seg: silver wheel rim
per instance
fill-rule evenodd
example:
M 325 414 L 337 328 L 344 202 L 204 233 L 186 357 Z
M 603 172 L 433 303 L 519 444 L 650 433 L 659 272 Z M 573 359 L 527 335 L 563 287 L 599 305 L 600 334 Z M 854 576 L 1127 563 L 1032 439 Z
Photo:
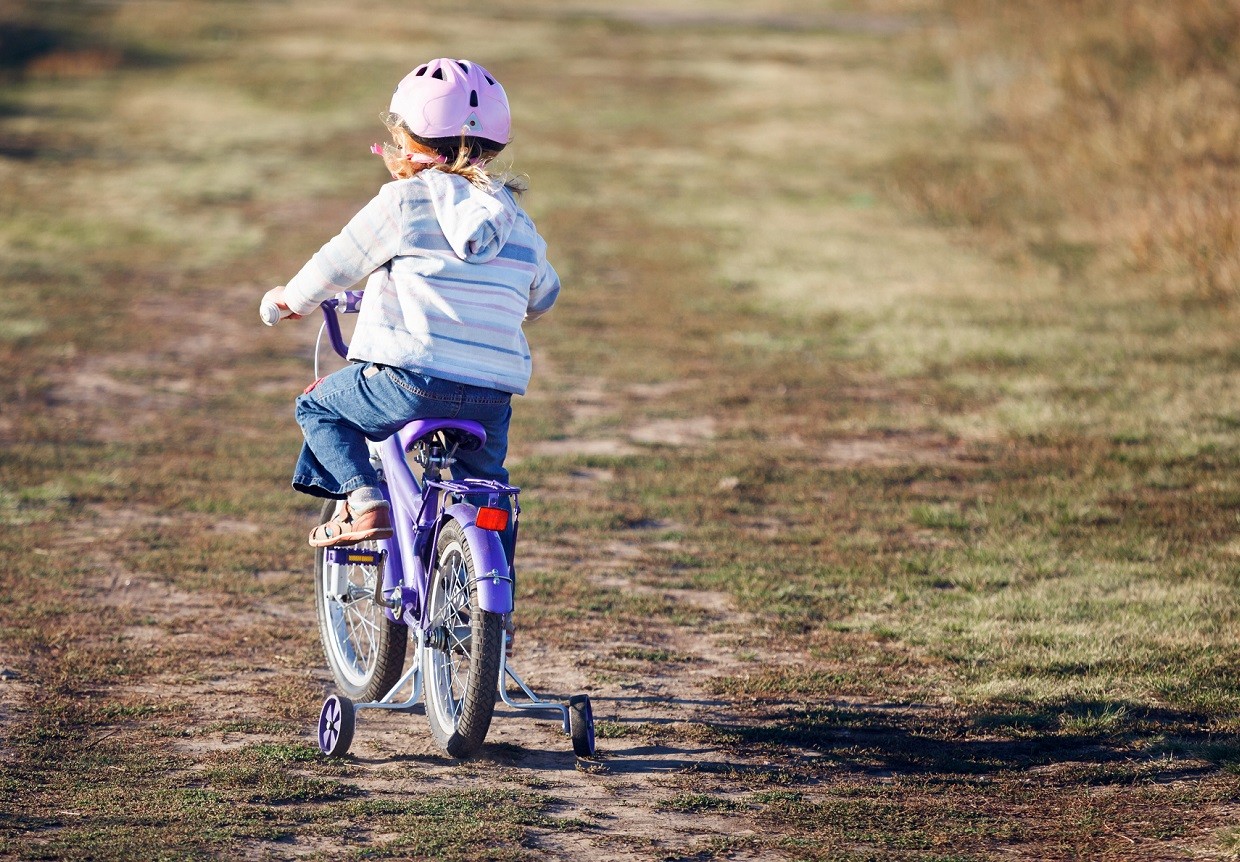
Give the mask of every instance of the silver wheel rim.
M 325 558 L 324 577 L 319 589 L 325 590 L 332 581 L 334 572 L 340 568 L 347 569 L 349 590 L 355 598 L 342 602 L 335 596 L 325 595 L 323 604 L 327 614 L 329 657 L 332 665 L 351 686 L 361 687 L 367 684 L 374 672 L 379 652 L 380 627 L 383 622 L 384 610 L 372 600 L 379 568 L 367 565 L 345 565 L 327 562 Z M 378 550 L 378 543 L 368 542 L 357 545 L 358 550 Z
M 429 630 L 444 628 L 446 635 L 446 650 L 428 646 L 427 705 L 434 713 L 441 727 L 456 728 L 460 721 L 470 669 L 470 619 L 469 580 L 464 548 L 459 540 L 452 540 L 441 549 L 432 584 L 429 619 Z

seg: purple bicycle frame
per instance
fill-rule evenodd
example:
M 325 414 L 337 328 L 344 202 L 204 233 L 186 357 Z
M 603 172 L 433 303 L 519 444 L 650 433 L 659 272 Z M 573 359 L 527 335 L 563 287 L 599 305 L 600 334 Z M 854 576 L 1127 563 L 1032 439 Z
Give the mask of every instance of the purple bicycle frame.
M 377 445 L 383 468 L 383 491 L 390 504 L 394 533 L 392 538 L 378 541 L 385 554 L 382 591 L 389 619 L 424 630 L 429 625 L 426 590 L 440 531 L 449 519 L 457 522 L 464 533 L 472 559 L 481 610 L 507 615 L 514 608 L 513 575 L 498 533 L 476 526 L 477 507 L 467 501 L 450 502 L 451 498 L 486 494 L 492 503 L 505 496 L 513 498 L 512 516 L 514 531 L 519 517 L 518 487 L 487 480 L 425 480 L 420 484 L 409 466 L 405 453 L 423 436 L 441 429 L 457 429 L 485 441 L 485 432 L 480 424 L 465 420 L 417 419 Z M 357 313 L 362 292 L 350 292 L 322 303 L 325 328 L 335 352 L 346 358 L 347 352 L 337 313 L 338 306 L 344 305 L 343 313 Z M 329 558 L 340 554 L 347 559 L 350 548 L 328 549 Z

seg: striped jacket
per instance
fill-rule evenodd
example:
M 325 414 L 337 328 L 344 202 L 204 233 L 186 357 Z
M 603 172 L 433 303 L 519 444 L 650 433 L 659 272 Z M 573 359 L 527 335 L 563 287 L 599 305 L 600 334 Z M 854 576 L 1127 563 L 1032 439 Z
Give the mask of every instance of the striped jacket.
M 320 302 L 366 278 L 365 290 L 348 358 L 417 371 L 434 377 L 521 394 L 526 390 L 531 372 L 531 356 L 521 324 L 550 310 L 560 290 L 558 275 L 546 259 L 546 244 L 507 188 L 483 191 L 460 176 L 436 170 L 424 170 L 412 178 L 389 183 L 332 239 L 326 243 L 285 287 L 289 308 L 302 315 L 313 311 Z

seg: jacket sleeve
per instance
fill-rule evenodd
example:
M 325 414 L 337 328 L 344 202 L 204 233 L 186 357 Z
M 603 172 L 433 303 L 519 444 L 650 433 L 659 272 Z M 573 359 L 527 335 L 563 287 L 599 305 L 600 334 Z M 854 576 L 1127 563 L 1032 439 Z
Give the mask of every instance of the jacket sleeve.
M 551 309 L 559 295 L 561 285 L 558 275 L 550 263 L 546 260 L 545 251 L 545 245 L 540 239 L 540 252 L 538 256 L 539 267 L 532 285 L 525 320 L 533 321 Z
M 392 185 L 387 183 L 369 203 L 353 217 L 339 234 L 322 246 L 285 287 L 285 300 L 293 312 L 304 315 L 311 312 L 323 301 L 356 284 L 397 255 L 401 239 L 401 202 Z

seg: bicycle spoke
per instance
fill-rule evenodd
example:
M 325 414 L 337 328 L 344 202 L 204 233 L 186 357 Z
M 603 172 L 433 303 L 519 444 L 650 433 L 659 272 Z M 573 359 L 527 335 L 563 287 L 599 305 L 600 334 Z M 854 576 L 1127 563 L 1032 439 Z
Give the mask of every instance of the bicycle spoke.
M 467 573 L 464 566 L 463 561 L 461 561 L 453 574 L 453 590 L 449 596 L 449 600 L 452 605 L 458 609 L 465 607 L 468 603 L 468 592 Z
M 468 627 L 460 626 L 446 627 L 449 640 L 448 645 L 449 652 L 455 652 L 458 647 L 463 651 L 466 644 L 466 638 L 458 634 L 461 630 L 465 630 L 467 637 L 470 631 Z
M 335 635 L 335 642 L 342 651 L 348 650 L 348 654 L 341 656 L 350 665 L 356 665 L 356 653 L 349 638 L 349 631 L 347 623 L 347 615 L 342 608 L 337 611 L 335 609 L 332 614 L 332 624 Z
M 321 636 L 329 665 L 341 690 L 357 700 L 372 700 L 385 694 L 402 672 L 401 664 L 404 657 L 407 634 L 400 621 L 389 618 L 383 604 L 373 601 L 376 587 L 382 580 L 380 566 L 366 563 L 337 563 L 344 557 L 326 549 L 315 562 L 319 583 L 316 597 Z M 359 544 L 358 551 L 368 554 L 379 553 L 378 543 L 368 542 Z
M 359 621 L 361 624 L 361 630 L 365 635 L 367 642 L 367 646 L 365 650 L 366 659 L 365 663 L 368 668 L 373 662 L 377 654 L 377 628 L 369 625 L 367 620 L 359 616 Z
M 369 615 L 364 614 L 359 610 L 352 608 L 352 614 L 357 621 L 371 636 L 378 632 L 379 626 Z
M 480 661 L 479 650 L 493 648 L 493 630 L 482 625 L 494 623 L 477 606 L 471 574 L 470 546 L 459 525 L 451 524 L 446 527 L 438 553 L 428 602 L 437 648 L 425 653 L 429 678 L 427 710 L 438 741 L 456 756 L 462 756 L 459 752 L 474 752 L 481 743 L 493 710 L 494 690 L 490 677 L 495 665 Z
M 438 601 L 440 595 L 446 595 L 447 588 L 446 575 L 440 574 L 435 597 L 436 601 L 432 608 L 431 618 L 433 623 L 438 624 L 445 624 L 447 620 L 446 618 L 451 609 L 450 605 L 446 600 L 442 602 Z
M 355 663 L 361 669 L 368 669 L 377 655 L 377 627 L 363 616 L 356 608 L 351 608 L 348 617 L 350 621 L 349 630 L 349 640 L 354 646 L 355 654 L 362 655 L 362 661 Z M 359 634 L 359 630 L 365 637 L 365 644 Z
M 454 669 L 450 661 L 446 661 L 437 668 L 436 681 L 439 695 L 437 699 L 440 703 L 441 714 L 455 715 L 457 701 Z
M 454 720 L 459 718 L 460 711 L 464 701 L 465 686 L 458 673 L 456 662 L 450 660 L 449 667 L 451 676 L 450 689 L 451 704 L 452 708 L 451 710 Z
M 363 668 L 365 664 L 365 658 L 358 638 L 356 634 L 356 625 L 354 616 L 350 614 L 346 614 L 344 618 L 347 629 L 347 635 L 344 643 L 348 647 L 352 654 L 352 662 L 355 669 Z
M 354 669 L 364 674 L 369 672 L 377 660 L 379 647 L 380 626 L 374 618 L 376 607 L 371 603 L 365 606 L 360 599 L 341 605 L 341 619 L 345 634 L 340 643 L 351 655 L 344 656 Z M 351 570 L 349 581 L 350 587 L 359 588 L 366 595 L 372 594 L 378 570 L 356 567 Z

